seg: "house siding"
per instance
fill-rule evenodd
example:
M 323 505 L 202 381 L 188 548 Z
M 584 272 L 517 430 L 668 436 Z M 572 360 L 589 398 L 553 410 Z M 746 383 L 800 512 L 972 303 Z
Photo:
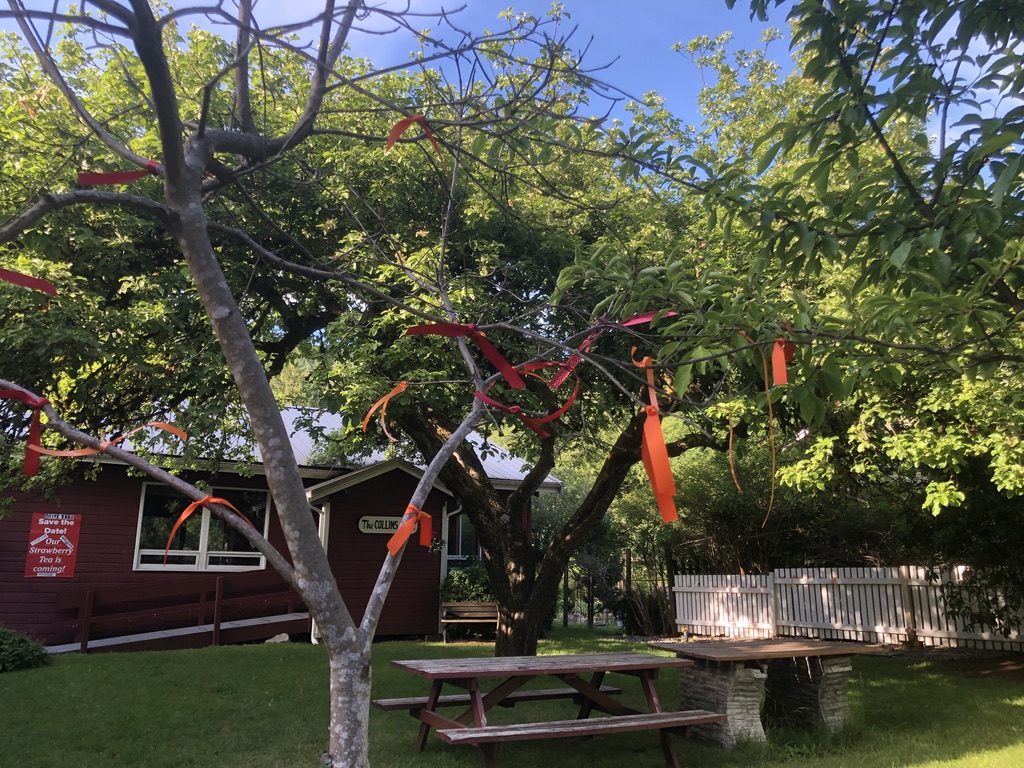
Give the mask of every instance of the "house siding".
M 0 624 L 25 633 L 47 644 L 73 642 L 75 630 L 70 625 L 76 613 L 59 607 L 60 596 L 110 588 L 178 583 L 187 584 L 198 575 L 181 571 L 133 571 L 143 478 L 129 476 L 124 468 L 105 465 L 95 481 L 82 478 L 59 490 L 52 501 L 25 494 L 6 494 L 15 498 L 13 513 L 0 521 Z M 31 519 L 37 513 L 82 515 L 74 576 L 67 578 L 32 578 L 24 576 Z M 221 474 L 212 482 L 229 487 L 261 487 L 260 479 Z M 284 543 L 280 527 L 272 514 L 268 538 L 277 545 Z
M 389 535 L 361 533 L 358 528 L 358 520 L 364 516 L 401 517 L 417 484 L 417 479 L 398 468 L 363 483 L 349 487 L 328 497 L 331 518 L 328 540 L 328 558 L 344 599 L 355 620 L 360 621 L 387 551 Z M 388 595 L 377 630 L 377 636 L 433 635 L 438 632 L 439 587 L 441 563 L 440 554 L 420 546 L 417 532 L 405 550 L 397 576 Z M 422 509 L 431 515 L 432 535 L 439 539 L 446 496 L 434 490 Z

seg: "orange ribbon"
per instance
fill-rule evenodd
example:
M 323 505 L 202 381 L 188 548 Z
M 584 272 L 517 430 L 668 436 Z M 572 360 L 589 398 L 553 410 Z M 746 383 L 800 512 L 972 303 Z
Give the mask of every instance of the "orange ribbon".
M 41 416 L 41 409 L 50 402 L 46 398 L 38 397 L 26 391 L 9 389 L 0 391 L 0 399 L 8 399 L 17 401 L 30 406 L 33 410 L 33 417 L 30 425 L 23 465 L 23 474 L 30 477 L 38 475 L 39 469 L 39 454 L 34 450 L 40 445 L 42 429 Z
M 787 364 L 793 362 L 795 349 L 793 344 L 785 339 L 780 337 L 775 340 L 772 355 L 772 373 L 773 381 L 775 386 L 788 385 Z
M 674 502 L 676 491 L 658 410 L 652 358 L 646 357 L 639 361 L 635 359 L 636 347 L 632 351 L 634 365 L 646 371 L 650 403 L 647 407 L 641 449 L 641 457 L 646 471 L 650 480 L 656 501 L 663 520 L 666 524 L 679 518 Z
M 47 281 L 10 270 L 0 269 L 0 280 L 19 286 L 41 291 L 49 294 L 53 296 L 57 296 L 57 290 L 52 284 Z
M 164 422 L 154 421 L 129 431 L 113 441 L 100 441 L 99 448 L 87 448 L 68 450 L 54 450 L 35 445 L 28 446 L 31 450 L 44 455 L 58 457 L 75 457 L 102 453 L 106 448 L 120 443 L 140 431 L 148 427 L 155 427 L 173 434 L 184 440 L 188 439 L 187 433 L 172 425 Z
M 414 123 L 420 126 L 431 143 L 435 151 L 440 158 L 444 161 L 444 156 L 440 148 L 423 115 L 417 114 L 398 121 L 392 128 L 389 134 L 386 142 L 385 151 L 389 151 L 397 141 Z
M 380 418 L 382 427 L 385 434 L 391 442 L 398 442 L 390 433 L 387 428 L 385 420 L 386 408 L 390 399 L 406 390 L 408 386 L 407 381 L 401 381 L 399 384 L 373 404 L 367 413 L 362 424 L 362 429 L 365 434 L 369 421 L 373 414 L 379 407 L 381 410 Z
M 402 523 L 388 542 L 387 547 L 392 556 L 396 556 L 411 536 L 415 527 L 419 523 L 420 545 L 426 547 L 431 547 L 432 529 L 431 515 L 410 504 L 406 509 L 404 515 L 413 515 Z
M 207 495 L 197 501 L 192 502 L 183 512 L 178 518 L 171 531 L 168 538 L 164 556 L 163 565 L 166 566 L 170 547 L 174 536 L 179 528 L 187 519 L 194 512 L 200 507 L 205 507 L 211 504 L 219 504 L 229 508 L 239 515 L 251 527 L 255 528 L 249 520 L 235 507 L 227 500 Z
M 762 523 L 763 529 L 773 508 L 776 485 L 776 466 L 777 458 L 774 434 L 774 418 L 769 379 L 769 365 L 767 357 L 760 346 L 755 345 L 762 360 L 764 384 L 768 415 L 768 427 L 771 462 L 771 484 L 769 502 L 765 517 Z M 793 348 L 792 344 L 780 338 L 775 341 L 772 356 L 773 373 L 772 378 L 776 385 L 787 383 L 785 364 L 787 360 L 792 360 Z M 745 332 L 739 331 L 740 335 L 752 344 L 756 344 Z

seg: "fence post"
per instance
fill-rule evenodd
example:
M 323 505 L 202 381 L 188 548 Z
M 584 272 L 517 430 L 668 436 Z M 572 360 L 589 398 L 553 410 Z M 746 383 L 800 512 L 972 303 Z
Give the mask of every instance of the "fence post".
M 86 593 L 85 601 L 80 613 L 81 619 L 81 632 L 80 653 L 87 653 L 90 632 L 90 628 L 94 605 L 95 591 L 91 590 Z
M 916 645 L 917 641 L 917 629 L 916 612 L 914 609 L 913 595 L 910 584 L 910 566 L 900 566 L 899 571 L 900 583 L 903 599 L 904 624 L 906 628 L 908 645 Z
M 778 595 L 776 590 L 775 577 L 775 572 L 773 571 L 767 575 L 768 605 L 768 616 L 769 628 L 772 638 L 778 637 L 777 615 L 778 617 Z
M 220 636 L 222 613 L 223 585 L 224 577 L 219 575 L 216 579 L 213 625 L 213 632 L 212 643 L 215 647 L 220 645 Z

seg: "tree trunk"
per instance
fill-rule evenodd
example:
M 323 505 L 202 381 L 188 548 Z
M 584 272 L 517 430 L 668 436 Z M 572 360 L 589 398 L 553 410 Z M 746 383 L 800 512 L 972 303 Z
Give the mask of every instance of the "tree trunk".
M 536 586 L 531 590 L 533 594 L 525 595 L 527 599 L 511 607 L 503 605 L 499 602 L 499 623 L 495 645 L 495 656 L 531 656 L 536 655 L 539 639 L 546 629 L 546 622 L 554 616 L 551 612 L 557 598 L 557 584 L 555 590 L 545 590 L 547 599 Z
M 370 640 L 367 638 L 353 643 L 342 643 L 340 648 L 336 648 L 334 643 L 328 643 L 330 686 L 330 712 L 329 745 L 322 763 L 330 768 L 368 768 L 368 730 L 371 688 Z

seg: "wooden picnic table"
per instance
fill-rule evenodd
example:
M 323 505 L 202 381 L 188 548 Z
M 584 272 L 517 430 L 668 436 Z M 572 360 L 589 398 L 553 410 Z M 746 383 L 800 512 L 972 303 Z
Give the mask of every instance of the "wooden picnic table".
M 683 712 L 663 711 L 653 683 L 661 669 L 679 669 L 693 665 L 694 661 L 642 653 L 626 652 L 543 656 L 404 660 L 391 661 L 395 667 L 432 681 L 428 696 L 373 701 L 381 710 L 404 709 L 421 722 L 416 742 L 417 751 L 423 751 L 432 726 L 438 737 L 449 743 L 469 743 L 483 750 L 485 768 L 495 768 L 500 742 L 584 736 L 639 730 L 657 730 L 667 765 L 678 768 L 679 764 L 671 734 L 687 735 L 691 726 L 725 719 L 720 713 L 698 710 Z M 572 698 L 580 705 L 576 720 L 519 723 L 514 725 L 488 725 L 487 712 L 496 706 L 510 706 L 518 702 L 553 699 Z M 648 709 L 644 712 L 628 707 L 612 698 L 622 690 L 601 684 L 609 671 L 638 677 Z M 568 687 L 550 689 L 524 689 L 528 682 L 541 677 L 555 677 Z M 441 696 L 444 685 L 462 689 L 467 693 Z M 451 717 L 437 710 L 448 706 L 463 709 Z M 482 690 L 481 681 L 498 680 L 489 691 Z M 595 711 L 607 713 L 600 717 L 589 717 Z
M 695 662 L 694 667 L 680 670 L 680 707 L 701 707 L 726 714 L 726 721 L 700 725 L 699 734 L 730 748 L 740 739 L 765 742 L 764 723 L 796 727 L 821 727 L 837 732 L 849 719 L 848 685 L 852 655 L 870 652 L 868 647 L 852 643 L 790 638 L 785 639 L 672 642 L 650 643 L 651 647 L 672 652 Z

